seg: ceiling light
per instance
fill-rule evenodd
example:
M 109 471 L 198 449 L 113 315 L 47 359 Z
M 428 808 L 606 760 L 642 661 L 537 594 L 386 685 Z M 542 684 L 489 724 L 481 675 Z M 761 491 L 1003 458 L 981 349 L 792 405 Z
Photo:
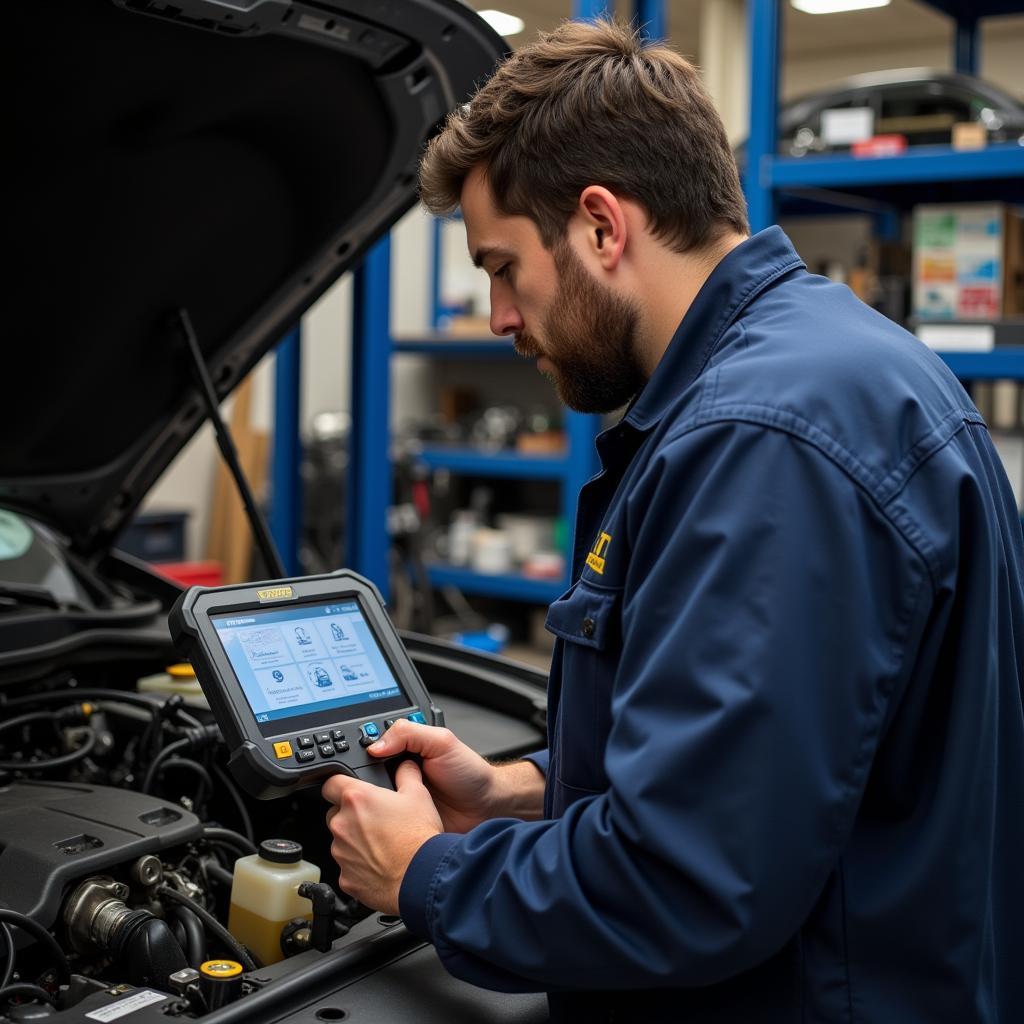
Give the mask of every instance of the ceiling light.
M 525 22 L 519 17 L 495 9 L 487 9 L 477 13 L 499 34 L 504 37 L 512 36 L 522 32 L 525 27 Z
M 889 5 L 890 0 L 790 0 L 791 6 L 799 11 L 810 14 L 825 14 L 884 7 Z

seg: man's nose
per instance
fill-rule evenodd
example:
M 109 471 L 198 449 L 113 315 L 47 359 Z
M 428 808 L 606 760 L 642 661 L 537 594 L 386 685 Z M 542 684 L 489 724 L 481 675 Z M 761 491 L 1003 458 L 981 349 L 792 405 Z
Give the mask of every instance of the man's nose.
M 512 335 L 522 331 L 524 324 L 521 316 L 513 303 L 500 301 L 492 292 L 491 300 L 490 329 L 495 335 L 504 336 Z

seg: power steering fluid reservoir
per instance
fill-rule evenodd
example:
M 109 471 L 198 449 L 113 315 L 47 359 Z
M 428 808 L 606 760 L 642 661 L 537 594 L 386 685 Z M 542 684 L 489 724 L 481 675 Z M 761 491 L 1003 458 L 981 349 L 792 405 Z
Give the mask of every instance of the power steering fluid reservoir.
M 302 860 L 302 848 L 299 843 L 281 839 L 272 839 L 261 842 L 258 854 L 243 857 L 235 861 L 227 930 L 246 946 L 266 965 L 282 960 L 284 956 L 280 943 L 282 929 L 288 922 L 297 917 L 312 919 L 312 905 L 309 900 L 299 896 L 297 890 L 300 883 L 320 881 L 320 869 L 315 865 Z

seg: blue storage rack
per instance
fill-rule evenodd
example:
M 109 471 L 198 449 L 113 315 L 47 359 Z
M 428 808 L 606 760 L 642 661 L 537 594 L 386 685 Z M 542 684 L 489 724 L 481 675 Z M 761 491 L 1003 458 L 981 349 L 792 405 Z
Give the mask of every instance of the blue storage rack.
M 435 469 L 446 469 L 453 472 L 471 475 L 517 479 L 562 480 L 568 471 L 569 460 L 567 456 L 549 455 L 526 455 L 506 450 L 490 452 L 471 447 L 440 445 L 427 445 L 418 453 L 417 459 L 422 465 Z
M 891 229 L 896 211 L 921 200 L 908 186 L 936 183 L 970 183 L 975 198 L 1022 200 L 1024 196 L 1024 148 L 1009 142 L 974 151 L 957 151 L 945 146 L 915 147 L 898 156 L 857 158 L 840 153 L 796 158 L 777 154 L 778 83 L 781 46 L 781 13 L 779 0 L 749 0 L 748 10 L 751 45 L 751 127 L 747 147 L 746 192 L 752 231 L 758 231 L 776 222 L 781 195 L 788 190 L 828 189 L 830 205 L 840 192 L 890 204 L 888 221 Z M 955 18 L 954 62 L 958 71 L 976 73 L 978 60 L 978 20 L 983 17 L 1024 11 L 1021 0 L 926 0 L 932 7 Z M 962 379 L 1024 379 L 1024 348 L 1008 347 L 986 352 L 940 352 L 941 356 Z M 886 208 L 877 207 L 884 217 Z
M 780 197 L 808 211 L 836 211 L 847 201 L 875 214 L 879 230 L 891 236 L 898 223 L 897 210 L 921 199 L 910 190 L 920 184 L 970 183 L 976 194 L 1018 200 L 1024 176 L 1024 148 L 1008 144 L 962 153 L 946 147 L 919 147 L 897 157 L 857 158 L 837 154 L 794 158 L 779 156 L 776 150 L 781 13 L 779 0 L 748 0 L 751 47 L 751 129 L 747 147 L 746 191 L 753 231 L 776 222 Z M 370 251 L 356 277 L 353 343 L 354 350 L 348 564 L 372 577 L 386 594 L 389 538 L 385 527 L 392 485 L 388 452 L 389 360 L 393 352 L 490 360 L 515 359 L 511 339 L 452 340 L 433 337 L 393 342 L 388 326 L 389 243 L 386 238 Z M 273 465 L 273 532 L 289 569 L 298 569 L 297 548 L 301 514 L 298 435 L 299 336 L 293 331 L 279 346 Z M 479 453 L 426 450 L 423 461 L 439 468 L 449 458 L 454 471 L 563 480 L 563 513 L 572 523 L 576 494 L 597 466 L 592 444 L 598 418 L 569 413 L 565 418 L 570 450 L 564 459 L 483 458 Z M 955 20 L 954 64 L 958 71 L 976 73 L 978 66 L 978 23 L 981 18 L 1024 11 L 1020 0 L 924 0 Z M 431 572 L 435 583 L 456 585 L 467 591 L 548 602 L 564 584 L 516 577 L 479 577 L 465 570 L 438 566 Z M 940 353 L 962 379 L 1024 379 L 1024 348 L 1008 347 L 985 353 Z M 648 38 L 664 36 L 667 30 L 666 0 L 634 0 L 633 13 Z M 573 0 L 573 16 L 589 19 L 614 10 L 614 0 Z M 432 321 L 441 317 L 439 236 L 434 234 Z

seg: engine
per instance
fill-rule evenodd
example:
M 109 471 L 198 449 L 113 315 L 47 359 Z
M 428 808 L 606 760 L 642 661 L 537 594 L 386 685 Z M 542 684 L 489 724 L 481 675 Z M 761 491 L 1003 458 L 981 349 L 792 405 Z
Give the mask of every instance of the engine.
M 298 885 L 298 905 L 306 910 L 282 925 L 277 922 L 263 962 L 228 927 L 236 861 L 257 854 L 257 838 L 301 840 L 326 877 L 331 877 L 321 802 L 308 792 L 270 806 L 247 801 L 226 772 L 218 730 L 201 709 L 187 708 L 181 698 L 64 682 L 58 687 L 0 701 L 0 1021 L 52 1020 L 65 1023 L 112 1019 L 137 1008 L 160 1017 L 199 1018 L 274 981 L 293 958 L 313 949 L 325 951 L 370 912 L 323 881 Z

